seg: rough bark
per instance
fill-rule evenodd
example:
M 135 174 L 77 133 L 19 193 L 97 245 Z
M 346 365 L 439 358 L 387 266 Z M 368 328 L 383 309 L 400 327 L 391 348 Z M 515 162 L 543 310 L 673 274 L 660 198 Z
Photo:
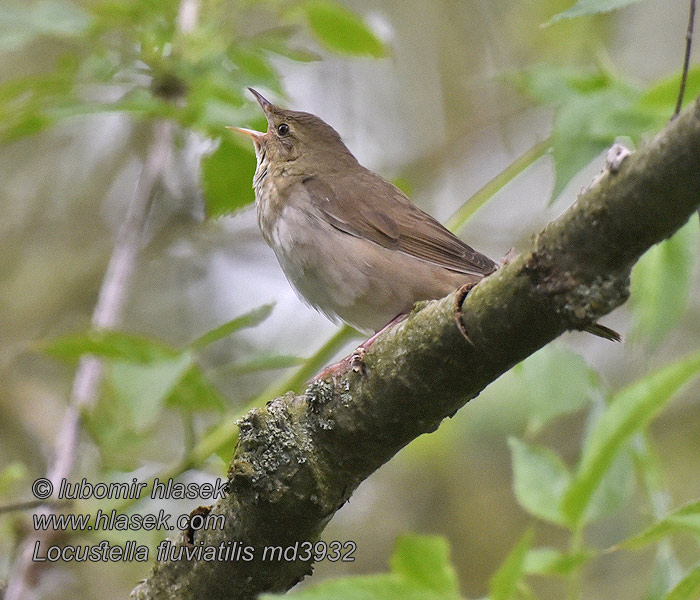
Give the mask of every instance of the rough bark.
M 420 434 L 434 431 L 445 417 L 450 416 L 505 371 L 569 329 L 579 329 L 613 310 L 627 299 L 630 268 L 649 247 L 676 232 L 700 205 L 700 106 L 696 102 L 643 149 L 624 160 L 617 171 L 606 170 L 561 217 L 554 221 L 532 240 L 531 247 L 467 294 L 456 292 L 444 299 L 417 306 L 408 319 L 379 337 L 365 357 L 365 370 L 313 384 L 301 395 L 287 394 L 250 413 L 240 422 L 240 438 L 229 471 L 230 494 L 211 508 L 212 513 L 226 515 L 226 528 L 181 535 L 178 543 L 216 546 L 235 542 L 253 547 L 255 561 L 177 561 L 155 564 L 151 575 L 132 593 L 138 600 L 171 598 L 250 599 L 265 591 L 285 591 L 310 572 L 313 565 L 302 561 L 261 561 L 264 546 L 288 547 L 298 541 L 317 540 L 329 520 L 364 479 Z

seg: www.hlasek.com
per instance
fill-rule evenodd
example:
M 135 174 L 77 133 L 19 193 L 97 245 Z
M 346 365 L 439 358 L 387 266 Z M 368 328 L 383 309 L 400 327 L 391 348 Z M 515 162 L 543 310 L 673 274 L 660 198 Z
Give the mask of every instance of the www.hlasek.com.
M 200 530 L 224 530 L 225 516 L 199 508 L 188 514 L 181 514 L 176 517 L 162 509 L 155 513 L 122 513 L 114 509 L 105 511 L 98 509 L 96 513 L 57 513 L 44 510 L 33 514 L 33 526 L 36 531 L 177 531 L 187 531 L 190 535 Z M 183 545 L 164 538 L 158 545 L 155 559 L 160 562 L 186 560 L 251 562 L 256 559 L 264 561 L 354 561 L 355 542 L 300 541 L 287 546 L 270 545 L 259 548 L 236 541 L 223 541 L 216 545 L 207 545 L 201 542 Z M 36 562 L 95 562 L 130 561 L 145 562 L 149 560 L 149 547 L 131 539 L 122 545 L 113 545 L 107 540 L 85 545 L 49 545 L 42 547 L 41 540 L 36 540 L 32 559 Z M 83 478 L 80 482 L 72 483 L 62 479 L 57 494 L 58 500 L 118 499 L 139 499 L 149 485 L 134 478 L 128 483 L 92 483 Z M 155 480 L 148 497 L 152 499 L 198 499 L 219 500 L 227 495 L 227 481 L 220 478 L 213 483 L 180 483 L 169 479 L 163 482 Z M 45 500 L 53 496 L 54 486 L 50 480 L 42 478 L 33 481 L 32 492 L 37 499 Z

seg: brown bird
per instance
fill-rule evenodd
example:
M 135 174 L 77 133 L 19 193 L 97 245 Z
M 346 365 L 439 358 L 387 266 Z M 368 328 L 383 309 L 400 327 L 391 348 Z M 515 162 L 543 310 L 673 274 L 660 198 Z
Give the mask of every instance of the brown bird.
M 268 121 L 267 133 L 240 128 L 232 128 L 251 137 L 255 148 L 257 166 L 253 181 L 258 221 L 263 237 L 275 253 L 286 276 L 302 299 L 334 321 L 343 321 L 364 332 L 376 332 L 397 318 L 408 313 L 416 301 L 442 298 L 464 284 L 475 284 L 498 268 L 494 261 L 473 249 L 412 203 L 402 191 L 378 175 L 359 164 L 332 127 L 312 114 L 284 109 L 272 104 L 254 89 L 249 88 L 259 103 Z M 619 339 L 618 333 L 595 323 L 586 330 L 609 339 Z

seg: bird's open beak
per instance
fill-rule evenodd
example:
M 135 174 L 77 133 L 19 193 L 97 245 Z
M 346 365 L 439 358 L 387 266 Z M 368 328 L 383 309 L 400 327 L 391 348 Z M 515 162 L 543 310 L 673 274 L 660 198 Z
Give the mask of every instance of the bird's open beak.
M 259 151 L 263 144 L 262 138 L 265 134 L 257 131 L 245 128 L 241 128 L 232 126 L 226 126 L 227 129 L 243 134 L 251 138 L 255 147 L 256 153 Z
M 263 132 L 259 132 L 251 129 L 237 127 L 231 126 L 226 126 L 226 130 L 227 129 L 241 133 L 251 138 L 255 141 L 258 141 L 264 134 Z
M 266 115 L 269 113 L 269 109 L 273 106 L 271 102 L 268 101 L 264 96 L 254 89 L 248 86 L 248 90 L 253 94 L 263 110 Z
M 264 132 L 260 132 L 250 129 L 231 126 L 227 126 L 226 128 L 232 130 L 250 137 L 257 149 L 262 143 L 262 138 L 265 134 Z M 249 91 L 253 94 L 263 110 L 267 118 L 268 117 L 270 108 L 274 106 L 265 97 L 254 89 L 249 87 Z

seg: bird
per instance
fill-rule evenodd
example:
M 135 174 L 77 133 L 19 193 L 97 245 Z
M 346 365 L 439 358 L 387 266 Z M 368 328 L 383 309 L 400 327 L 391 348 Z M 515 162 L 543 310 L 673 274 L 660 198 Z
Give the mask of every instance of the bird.
M 463 286 L 473 286 L 499 268 L 498 263 L 471 247 L 418 207 L 396 186 L 360 164 L 334 128 L 313 114 L 285 109 L 275 105 L 253 88 L 248 88 L 260 105 L 268 123 L 266 133 L 236 126 L 230 128 L 249 137 L 253 141 L 257 162 L 253 182 L 257 219 L 263 238 L 273 250 L 286 277 L 301 299 L 336 323 L 343 322 L 364 333 L 375 334 L 408 314 L 416 302 L 441 298 Z M 610 340 L 620 340 L 619 333 L 595 322 L 585 330 Z

